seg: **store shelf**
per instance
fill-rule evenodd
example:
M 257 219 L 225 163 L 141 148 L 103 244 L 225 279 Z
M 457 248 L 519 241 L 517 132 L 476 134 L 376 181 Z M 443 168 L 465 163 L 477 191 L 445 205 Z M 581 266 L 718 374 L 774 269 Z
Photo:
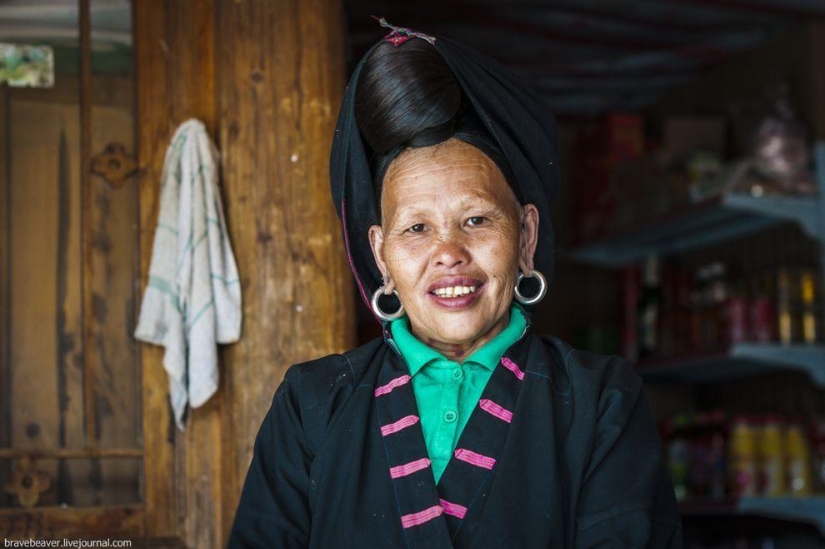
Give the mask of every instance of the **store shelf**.
M 737 509 L 741 514 L 754 515 L 814 524 L 824 536 L 825 534 L 825 497 L 813 497 L 809 498 L 742 498 L 737 505 Z
M 803 197 L 765 195 L 760 197 L 739 193 L 722 194 L 610 232 L 593 240 L 575 245 L 566 253 L 573 261 L 607 267 L 618 267 L 632 263 L 637 263 L 652 254 L 664 257 L 678 254 L 735 238 L 749 235 L 784 222 L 795 222 L 813 239 L 825 239 L 825 142 L 818 142 L 814 149 L 817 185 L 820 191 L 819 196 Z
M 648 380 L 667 380 L 699 383 L 732 380 L 779 371 L 795 370 L 805 372 L 817 386 L 825 388 L 825 346 L 742 343 L 734 345 L 727 351 L 684 358 L 652 362 L 643 362 L 637 367 L 637 371 Z
M 627 264 L 640 262 L 649 255 L 670 256 L 757 232 L 790 220 L 799 223 L 812 238 L 819 234 L 819 205 L 816 198 L 806 198 L 778 196 L 757 198 L 741 194 L 727 194 L 708 199 L 614 232 L 603 238 L 575 246 L 568 254 L 574 261 L 608 267 L 619 267 Z
M 818 528 L 821 533 L 825 536 L 825 496 L 801 498 L 743 498 L 738 501 L 688 501 L 680 504 L 680 511 L 684 517 L 726 516 L 751 515 L 796 522 L 812 524 Z

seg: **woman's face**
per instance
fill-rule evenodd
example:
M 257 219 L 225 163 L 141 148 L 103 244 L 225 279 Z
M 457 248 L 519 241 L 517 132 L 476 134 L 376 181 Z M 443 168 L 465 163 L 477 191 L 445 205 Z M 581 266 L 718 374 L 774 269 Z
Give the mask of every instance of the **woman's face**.
M 537 239 L 538 213 L 534 205 L 520 206 L 501 172 L 492 160 L 476 148 L 455 138 L 435 146 L 406 150 L 391 163 L 384 179 L 381 203 L 383 225 L 370 227 L 370 240 L 377 265 L 388 282 L 387 293 L 395 289 L 409 316 L 413 332 L 421 340 L 457 358 L 468 355 L 494 336 L 506 326 L 519 270 L 530 273 Z

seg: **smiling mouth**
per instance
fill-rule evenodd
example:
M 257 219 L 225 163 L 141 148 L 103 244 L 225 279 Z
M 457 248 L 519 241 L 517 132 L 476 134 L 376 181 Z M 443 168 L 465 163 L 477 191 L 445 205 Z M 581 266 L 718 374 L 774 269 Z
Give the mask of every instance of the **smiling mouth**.
M 439 298 L 456 298 L 465 296 L 474 293 L 478 287 L 475 286 L 453 286 L 449 287 L 438 288 L 431 292 Z

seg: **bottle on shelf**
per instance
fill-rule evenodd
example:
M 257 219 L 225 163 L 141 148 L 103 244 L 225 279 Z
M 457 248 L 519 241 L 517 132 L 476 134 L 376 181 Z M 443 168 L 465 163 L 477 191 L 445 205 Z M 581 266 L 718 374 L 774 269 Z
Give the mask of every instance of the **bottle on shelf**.
M 750 324 L 751 330 L 750 339 L 758 343 L 768 343 L 776 341 L 776 325 L 775 321 L 776 317 L 773 295 L 773 289 L 772 278 L 768 275 L 763 274 L 755 277 L 752 281 L 753 293 L 750 302 Z
M 693 311 L 691 304 L 691 292 L 693 284 L 692 275 L 690 270 L 680 266 L 675 271 L 675 317 L 673 325 L 674 337 L 674 355 L 681 355 L 689 354 L 696 346 L 692 343 L 691 339 Z
M 639 358 L 639 322 L 638 318 L 639 312 L 640 288 L 639 269 L 636 265 L 623 268 L 621 274 L 622 300 L 621 353 L 631 364 L 637 363 Z
M 710 489 L 709 494 L 711 498 L 720 500 L 725 498 L 727 493 L 726 481 L 727 463 L 727 446 L 728 442 L 727 419 L 725 412 L 722 410 L 716 410 L 710 413 L 709 436 L 710 440 L 709 449 Z
M 795 422 L 788 425 L 785 434 L 785 444 L 787 464 L 787 487 L 789 496 L 804 497 L 813 495 L 813 481 L 811 467 L 812 457 L 804 431 L 800 423 Z
M 687 415 L 681 414 L 673 418 L 672 422 L 668 423 L 666 429 L 670 434 L 666 447 L 667 455 L 666 459 L 674 490 L 677 501 L 685 501 L 689 495 L 690 468 L 688 432 L 690 421 Z
M 766 497 L 783 497 L 786 493 L 786 461 L 782 419 L 777 415 L 768 413 L 765 417 L 758 436 L 759 468 L 759 494 Z
M 639 338 L 639 358 L 649 358 L 658 355 L 660 343 L 659 324 L 662 299 L 662 293 L 660 279 L 660 269 L 658 257 L 652 255 L 647 258 L 644 268 L 643 287 L 638 304 Z
M 816 287 L 816 272 L 808 269 L 803 271 L 801 275 L 802 325 L 802 339 L 804 343 L 811 345 L 817 343 L 820 339 L 821 325 L 822 325 L 820 308 L 818 305 Z
M 677 299 L 678 288 L 677 283 L 678 268 L 671 264 L 664 263 L 660 266 L 661 292 L 662 297 L 658 317 L 658 330 L 657 355 L 661 357 L 672 357 L 677 353 L 676 338 L 678 316 Z
M 723 500 L 726 495 L 726 419 L 724 411 L 717 410 L 710 412 L 699 413 L 695 417 L 689 438 L 690 454 L 690 477 L 689 492 L 692 498 Z
M 748 340 L 751 329 L 749 323 L 749 304 L 747 296 L 741 283 L 737 283 L 732 285 L 730 293 L 725 303 L 726 340 L 728 344 L 737 344 L 742 343 Z
M 776 303 L 777 321 L 779 341 L 782 344 L 791 344 L 799 341 L 799 325 L 797 312 L 796 287 L 794 275 L 790 269 L 786 267 L 781 267 L 777 272 L 777 286 Z
M 709 310 L 707 298 L 708 293 L 707 288 L 709 284 L 711 274 L 708 266 L 702 266 L 696 270 L 694 277 L 694 285 L 690 295 L 691 302 L 690 341 L 690 347 L 693 352 L 708 350 L 708 334 L 712 329 L 710 325 L 712 321 L 712 315 Z
M 728 449 L 728 457 L 729 493 L 735 497 L 755 496 L 757 492 L 757 436 L 756 429 L 751 418 L 745 415 L 740 415 L 735 418 L 730 434 Z
M 708 330 L 706 345 L 708 349 L 714 351 L 726 346 L 728 330 L 725 306 L 730 294 L 730 284 L 728 278 L 728 268 L 725 263 L 718 261 L 708 265 L 708 273 L 709 277 L 706 289 L 706 300 L 708 311 Z
M 813 452 L 813 468 L 815 489 L 821 493 L 825 493 L 825 416 L 821 416 L 813 419 L 811 423 L 811 441 Z

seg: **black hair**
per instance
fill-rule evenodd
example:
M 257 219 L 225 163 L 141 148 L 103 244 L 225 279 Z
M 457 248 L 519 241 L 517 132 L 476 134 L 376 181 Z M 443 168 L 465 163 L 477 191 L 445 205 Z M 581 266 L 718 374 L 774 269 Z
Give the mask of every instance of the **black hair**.
M 355 98 L 355 116 L 362 138 L 367 146 L 376 199 L 380 200 L 383 178 L 391 162 L 405 149 L 431 146 L 444 142 L 452 137 L 474 146 L 491 159 L 499 168 L 519 201 L 523 202 L 514 179 L 509 163 L 497 142 L 490 134 L 462 92 L 454 74 L 438 51 L 425 40 L 414 38 L 399 46 L 383 43 L 375 48 L 363 68 L 357 86 Z

